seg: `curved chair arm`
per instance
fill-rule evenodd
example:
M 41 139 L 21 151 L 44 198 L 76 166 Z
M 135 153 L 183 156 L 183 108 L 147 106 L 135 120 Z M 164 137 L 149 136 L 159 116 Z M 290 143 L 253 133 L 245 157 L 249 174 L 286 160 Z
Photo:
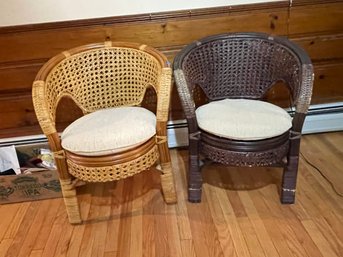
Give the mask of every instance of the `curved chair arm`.
M 45 81 L 39 80 L 37 80 L 33 82 L 32 91 L 33 103 L 36 115 L 39 123 L 42 129 L 44 134 L 47 136 L 52 134 L 57 133 L 56 126 L 54 118 L 48 108 L 45 97 Z
M 166 128 L 168 119 L 170 102 L 171 94 L 171 76 L 172 72 L 170 67 L 163 67 L 162 69 L 162 73 L 161 75 L 157 93 L 157 104 L 156 117 L 157 121 L 156 126 L 156 137 L 157 143 L 162 143 L 167 140 L 167 135 Z
M 311 101 L 312 91 L 313 87 L 314 75 L 312 62 L 308 54 L 303 48 L 291 41 L 286 38 L 282 37 L 276 37 L 272 39 L 280 43 L 285 46 L 292 51 L 294 55 L 298 58 L 299 68 L 300 70 L 298 79 L 293 88 L 291 88 L 296 111 L 294 116 L 293 121 L 292 131 L 301 133 L 303 123 Z M 292 80 L 292 74 L 289 75 L 290 80 Z M 288 81 L 286 83 L 292 83 L 292 81 Z
M 34 81 L 32 89 L 33 103 L 38 121 L 41 127 L 49 142 L 51 149 L 54 154 L 56 164 L 59 168 L 58 171 L 61 179 L 68 179 L 69 175 L 63 171 L 67 170 L 66 162 L 64 158 L 64 151 L 62 150 L 61 141 L 56 129 L 56 126 L 54 118 L 49 111 L 45 99 L 45 82 L 41 80 Z
M 195 103 L 189 86 L 186 80 L 184 73 L 181 69 L 178 69 L 174 70 L 174 76 L 182 106 L 187 120 L 189 125 L 189 132 L 190 134 L 198 131 L 198 129 L 195 112 Z
M 157 99 L 157 106 L 156 115 L 157 121 L 167 122 L 168 120 L 169 108 L 170 104 L 171 92 L 171 83 L 172 71 L 170 67 L 166 67 L 162 68 L 162 73 L 160 79 L 160 81 L 158 86 Z
M 293 121 L 293 131 L 300 132 L 301 132 L 306 113 L 307 113 L 311 100 L 314 76 L 312 64 L 303 64 L 302 66 L 301 83 L 297 98 L 298 99 L 295 99 L 296 110 Z

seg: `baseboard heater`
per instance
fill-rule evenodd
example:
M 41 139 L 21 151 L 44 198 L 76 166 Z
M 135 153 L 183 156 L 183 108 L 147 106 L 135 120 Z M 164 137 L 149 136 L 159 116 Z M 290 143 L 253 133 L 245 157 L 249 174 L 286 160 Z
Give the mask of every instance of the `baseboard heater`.
M 313 105 L 311 105 L 304 124 L 303 130 L 303 134 L 322 133 L 326 132 L 341 131 L 343 130 L 343 102 L 334 102 L 336 103 Z M 167 126 L 168 138 L 169 147 L 172 148 L 186 146 L 188 145 L 188 129 L 186 120 L 175 120 L 169 122 Z M 0 146 L 18 145 L 39 144 L 45 143 L 48 141 L 44 135 L 32 135 L 34 136 L 16 137 L 10 138 L 0 139 Z M 293 112 L 292 110 L 288 110 L 291 116 Z

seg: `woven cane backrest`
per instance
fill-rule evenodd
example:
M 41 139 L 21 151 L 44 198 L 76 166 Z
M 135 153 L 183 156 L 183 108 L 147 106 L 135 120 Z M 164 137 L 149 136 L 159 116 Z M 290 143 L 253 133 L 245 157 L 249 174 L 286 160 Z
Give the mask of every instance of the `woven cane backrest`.
M 69 56 L 52 68 L 45 81 L 45 94 L 47 106 L 51 115 L 55 115 L 55 111 L 59 100 L 65 96 L 71 97 L 80 108 L 86 113 L 92 112 L 99 109 L 120 106 L 129 106 L 138 105 L 142 102 L 146 89 L 151 86 L 156 90 L 161 72 L 161 66 L 155 58 L 146 52 L 136 49 L 121 47 L 104 47 L 86 51 Z
M 299 84 L 301 83 L 301 64 L 297 56 L 289 49 L 285 46 L 272 40 L 256 38 L 231 37 L 229 38 L 218 39 L 208 42 L 203 43 L 200 41 L 197 46 L 190 51 L 184 58 L 182 62 L 182 69 L 185 75 L 185 77 L 192 91 L 195 85 L 199 85 L 210 100 L 215 100 L 229 97 L 234 98 L 246 98 L 259 99 L 263 97 L 275 82 L 280 81 L 284 81 L 290 87 L 293 98 L 297 98 L 297 96 L 300 92 Z

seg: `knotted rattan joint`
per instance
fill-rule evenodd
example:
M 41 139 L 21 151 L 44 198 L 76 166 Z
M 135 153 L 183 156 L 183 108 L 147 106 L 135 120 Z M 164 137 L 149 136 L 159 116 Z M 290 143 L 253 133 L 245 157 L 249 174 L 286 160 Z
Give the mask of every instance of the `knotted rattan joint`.
M 77 178 L 74 178 L 71 183 L 72 187 L 74 188 L 85 185 L 86 183 L 86 182 Z
M 290 192 L 295 193 L 296 191 L 296 189 L 292 189 L 282 188 L 282 191 L 286 192 Z
M 65 153 L 65 151 L 64 150 L 61 150 L 53 152 L 54 158 L 59 159 L 65 159 L 66 158 Z
M 167 142 L 167 136 L 160 136 L 156 135 L 155 137 L 156 143 L 157 145 L 162 144 Z
M 291 129 L 290 134 L 290 139 L 293 140 L 300 139 L 301 137 L 301 132 L 293 131 Z
M 201 132 L 199 131 L 195 132 L 189 134 L 189 139 L 192 140 L 200 140 L 200 138 Z

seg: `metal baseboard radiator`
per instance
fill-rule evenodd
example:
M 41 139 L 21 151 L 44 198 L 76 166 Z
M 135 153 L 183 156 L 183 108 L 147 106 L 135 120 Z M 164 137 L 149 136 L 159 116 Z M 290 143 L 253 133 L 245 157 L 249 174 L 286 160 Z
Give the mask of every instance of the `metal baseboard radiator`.
M 315 105 L 311 105 L 304 124 L 303 130 L 303 134 L 321 133 L 328 132 L 339 131 L 343 131 L 343 102 L 338 102 L 334 103 Z M 187 124 L 186 120 L 176 120 L 174 121 L 170 121 L 167 126 L 168 138 L 169 148 L 188 146 L 188 131 Z M 18 145 L 39 144 L 48 142 L 44 135 L 35 135 L 33 136 L 18 137 L 10 138 L 0 139 L 0 146 Z M 291 115 L 293 110 L 288 110 Z

